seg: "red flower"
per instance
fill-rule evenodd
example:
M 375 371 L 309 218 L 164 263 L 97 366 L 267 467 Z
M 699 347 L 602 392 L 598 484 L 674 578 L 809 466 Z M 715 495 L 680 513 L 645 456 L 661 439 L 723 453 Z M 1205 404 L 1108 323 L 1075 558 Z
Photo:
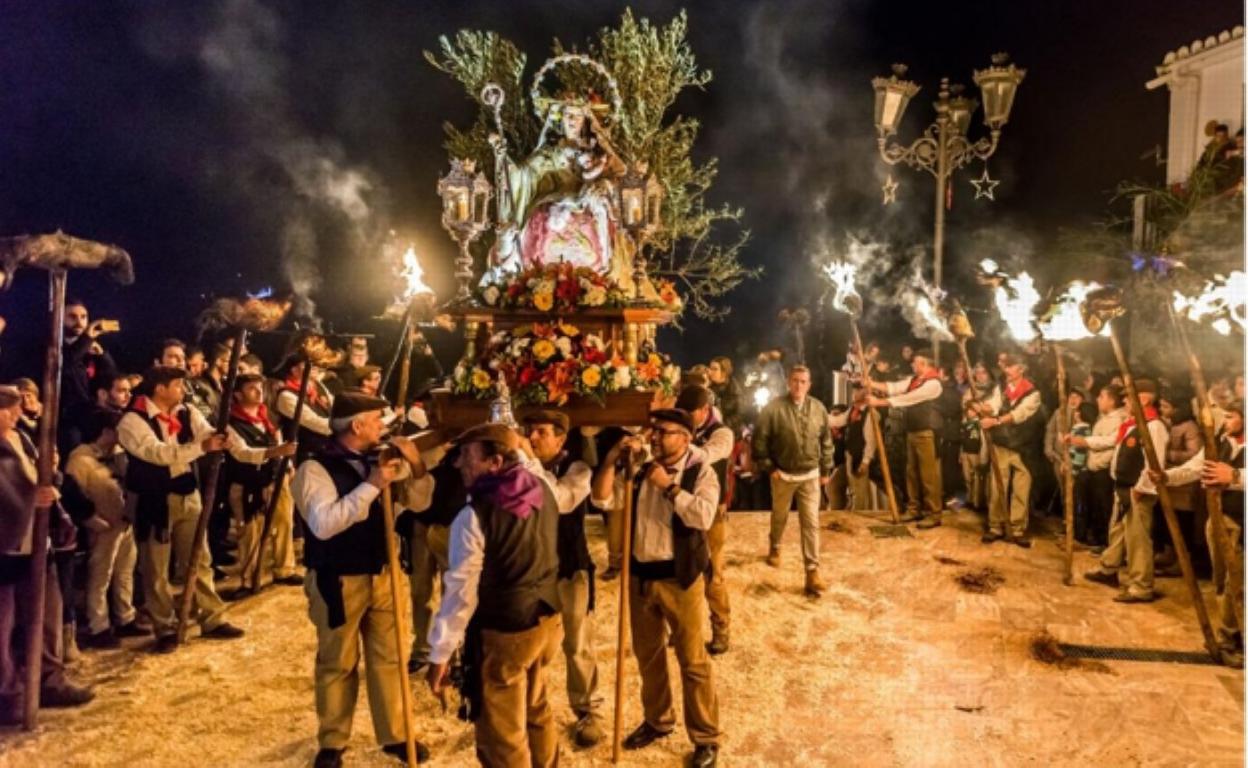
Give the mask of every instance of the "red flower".
M 519 383 L 521 387 L 534 383 L 539 377 L 538 370 L 531 364 L 525 367 L 520 371 L 519 378 Z

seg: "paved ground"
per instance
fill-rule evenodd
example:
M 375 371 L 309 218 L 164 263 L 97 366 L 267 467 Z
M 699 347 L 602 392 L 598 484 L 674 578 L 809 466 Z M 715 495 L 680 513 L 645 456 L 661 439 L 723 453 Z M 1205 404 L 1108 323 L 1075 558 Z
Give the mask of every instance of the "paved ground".
M 875 539 L 862 516 L 833 513 L 844 531 L 823 530 L 823 567 L 831 588 L 820 602 L 802 597 L 795 516 L 790 522 L 781 569 L 765 566 L 766 515 L 735 512 L 730 520 L 728 577 L 733 601 L 733 651 L 714 662 L 721 701 L 724 765 L 983 766 L 1010 765 L 1244 765 L 1243 675 L 1220 667 L 1109 661 L 1108 671 L 1058 670 L 1030 658 L 1030 640 L 1045 629 L 1064 641 L 1190 651 L 1201 649 L 1200 634 L 1179 580 L 1161 581 L 1165 599 L 1145 607 L 1114 604 L 1109 590 L 1080 580 L 1074 587 L 1061 586 L 1061 554 L 1052 540 L 1039 540 L 1029 552 L 1001 542 L 986 548 L 978 542 L 978 521 L 969 514 L 948 515 L 946 526 L 905 539 Z M 314 638 L 301 589 L 281 587 L 236 608 L 234 618 L 250 632 L 242 642 L 195 641 L 173 656 L 153 657 L 136 649 L 88 654 L 76 672 L 96 685 L 97 701 L 77 711 L 45 714 L 36 733 L 0 732 L 0 766 L 306 766 L 315 752 L 311 678 Z M 433 745 L 436 766 L 472 764 L 471 730 L 440 712 L 426 690 L 416 689 L 422 736 Z M 606 584 L 599 589 L 598 650 L 608 702 L 613 679 L 616 584 Z M 397 765 L 376 751 L 362 691 L 348 766 Z M 676 735 L 624 760 L 626 765 L 679 765 L 690 748 L 681 730 Z M 957 574 L 976 567 L 994 567 L 1006 581 L 993 595 L 966 593 L 955 584 Z M 563 765 L 609 765 L 610 747 L 577 753 L 566 742 Z M 561 661 L 549 672 L 559 721 L 569 727 Z M 626 726 L 640 719 L 634 666 L 630 658 Z M 1090 568 L 1091 558 L 1079 554 L 1075 570 Z M 594 526 L 595 554 L 602 563 L 603 548 Z

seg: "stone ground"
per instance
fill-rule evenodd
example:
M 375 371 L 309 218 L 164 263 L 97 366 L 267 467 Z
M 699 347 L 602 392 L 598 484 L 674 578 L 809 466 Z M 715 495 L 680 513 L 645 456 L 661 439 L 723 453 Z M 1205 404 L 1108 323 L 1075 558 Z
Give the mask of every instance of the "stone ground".
M 1080 580 L 1072 587 L 1061 586 L 1061 553 L 1052 537 L 1040 538 L 1029 552 L 1008 544 L 980 545 L 978 519 L 964 511 L 946 516 L 946 526 L 904 539 L 876 539 L 866 530 L 872 519 L 848 513 L 824 514 L 844 529 L 822 531 L 823 570 L 831 588 L 819 602 L 802 597 L 796 521 L 791 519 L 780 570 L 762 562 L 768 528 L 765 514 L 734 513 L 729 521 L 728 579 L 733 602 L 733 650 L 714 661 L 724 731 L 722 764 L 737 766 L 822 765 L 884 766 L 1244 765 L 1244 683 L 1242 673 L 1219 667 L 1165 663 L 1108 662 L 1108 672 L 1054 669 L 1030 658 L 1030 640 L 1044 629 L 1069 642 L 1189 651 L 1201 649 L 1200 634 L 1180 580 L 1161 581 L 1165 599 L 1147 606 L 1113 604 L 1110 590 Z M 234 608 L 234 620 L 249 630 L 246 639 L 233 642 L 194 641 L 173 656 L 141 653 L 142 641 L 119 651 L 86 654 L 75 673 L 95 686 L 97 700 L 76 711 L 44 712 L 36 732 L 0 731 L 0 766 L 307 766 L 316 750 L 311 673 L 315 642 L 301 589 L 279 587 Z M 433 765 L 458 766 L 473 764 L 471 729 L 441 712 L 422 682 L 416 689 L 419 731 L 434 750 Z M 600 586 L 596 632 L 607 701 L 612 700 L 617 582 Z M 348 766 L 398 765 L 376 750 L 362 690 Z M 625 755 L 624 765 L 680 765 L 690 748 L 682 731 L 648 749 Z M 987 565 L 1000 571 L 1005 583 L 992 595 L 966 593 L 955 584 L 957 574 Z M 609 765 L 610 746 L 575 752 L 565 736 L 563 766 Z M 558 723 L 570 728 L 561 658 L 549 672 Z M 629 657 L 626 728 L 640 719 L 635 666 Z M 598 527 L 591 527 L 596 558 L 605 559 Z M 1091 557 L 1078 553 L 1076 573 L 1091 567 Z

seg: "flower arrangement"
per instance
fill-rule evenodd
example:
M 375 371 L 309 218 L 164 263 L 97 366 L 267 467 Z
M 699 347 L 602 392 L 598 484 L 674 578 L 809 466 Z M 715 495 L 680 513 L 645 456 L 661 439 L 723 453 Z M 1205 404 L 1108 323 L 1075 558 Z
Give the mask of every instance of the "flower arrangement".
M 627 297 L 622 289 L 606 276 L 586 267 L 576 267 L 565 262 L 530 268 L 504 281 L 484 283 L 479 290 L 481 301 L 488 306 L 509 309 L 535 309 L 542 312 L 571 312 L 585 308 L 616 307 L 626 305 Z
M 679 382 L 679 369 L 664 356 L 649 350 L 643 351 L 636 366 L 631 366 L 596 334 L 583 332 L 572 324 L 557 322 L 526 325 L 494 334 L 479 361 L 471 367 L 462 364 L 453 372 L 454 392 L 482 399 L 496 397 L 498 377 L 504 377 L 515 404 L 540 404 L 565 405 L 572 395 L 581 395 L 602 402 L 608 394 L 622 390 L 659 391 L 670 396 Z

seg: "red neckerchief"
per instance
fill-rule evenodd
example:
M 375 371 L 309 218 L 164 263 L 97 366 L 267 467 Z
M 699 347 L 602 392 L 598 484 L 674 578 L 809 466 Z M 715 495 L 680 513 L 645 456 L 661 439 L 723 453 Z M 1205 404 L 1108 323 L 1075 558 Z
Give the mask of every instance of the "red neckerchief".
M 912 392 L 920 387 L 929 380 L 938 378 L 940 372 L 930 369 L 924 373 L 925 374 L 913 376 L 908 386 L 907 392 Z
M 1116 439 L 1116 443 L 1121 443 L 1131 429 L 1137 425 L 1134 416 L 1130 416 L 1123 421 L 1119 428 Z M 1146 421 L 1153 421 L 1159 418 L 1158 411 L 1151 405 L 1144 408 Z
M 854 404 L 851 408 L 849 413 L 848 420 L 849 423 L 855 423 L 862 419 L 865 408 L 859 404 Z
M 264 431 L 272 435 L 277 434 L 277 428 L 268 417 L 267 406 L 263 404 L 258 405 L 255 414 L 248 413 L 241 404 L 236 403 L 231 406 L 230 416 L 241 420 L 250 424 L 262 427 Z
M 316 407 L 320 407 L 321 401 L 318 389 L 315 382 L 309 379 L 308 386 L 305 395 L 305 400 L 309 403 Z M 298 377 L 288 376 L 284 385 L 297 395 L 299 391 L 300 380 Z
M 156 420 L 161 423 L 164 427 L 169 439 L 176 439 L 182 428 L 182 424 L 175 414 L 163 412 L 145 396 L 141 395 L 134 400 L 134 409 L 146 415 L 150 405 L 158 410 L 155 416 Z
M 1031 392 L 1035 390 L 1034 384 L 1027 378 L 1021 378 L 1017 384 L 1011 384 L 1007 382 L 1005 389 L 1005 396 L 1010 403 L 1016 403 Z

